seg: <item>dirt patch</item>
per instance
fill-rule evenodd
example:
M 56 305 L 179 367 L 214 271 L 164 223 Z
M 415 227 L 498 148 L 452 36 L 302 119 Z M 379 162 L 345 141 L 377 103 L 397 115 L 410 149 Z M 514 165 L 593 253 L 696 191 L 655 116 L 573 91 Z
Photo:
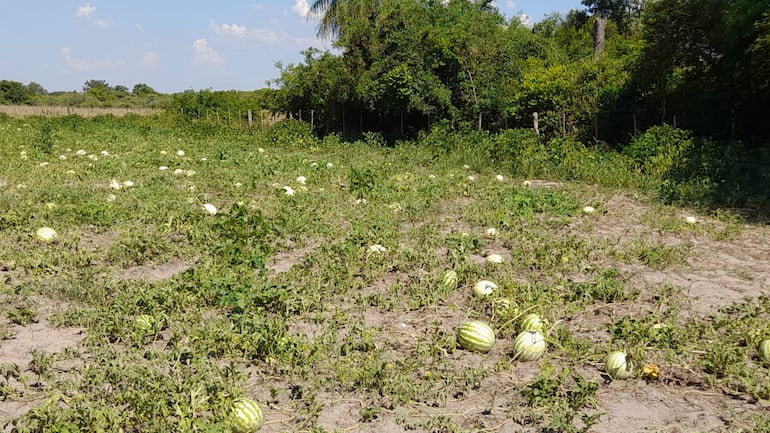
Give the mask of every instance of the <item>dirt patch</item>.
M 115 242 L 121 237 L 119 232 L 110 230 L 104 231 L 100 231 L 95 227 L 89 226 L 78 228 L 77 235 L 80 241 L 79 245 L 83 250 L 91 252 L 98 251 L 105 251 Z
M 170 278 L 190 268 L 192 265 L 178 258 L 175 258 L 167 262 L 159 264 L 150 264 L 130 267 L 118 272 L 116 276 L 121 279 L 130 280 L 145 280 L 149 282 L 154 282 Z
M 22 326 L 9 323 L 3 315 L 2 323 L 11 337 L 0 341 L 0 365 L 11 366 L 15 365 L 18 369 L 18 374 L 28 379 L 28 385 L 40 379 L 32 370 L 35 353 L 54 355 L 65 349 L 76 347 L 85 336 L 83 328 L 60 328 L 54 327 L 47 318 L 63 307 L 45 298 L 35 297 L 33 299 L 37 313 L 34 322 Z M 35 391 L 13 379 L 6 379 L 9 386 L 15 389 L 21 397 L 17 399 L 13 397 L 0 399 L 0 420 L 17 418 L 36 406 L 43 403 L 45 395 L 41 394 L 39 398 L 34 395 Z M 51 366 L 60 371 L 73 369 L 75 364 L 71 360 L 54 362 Z
M 45 318 L 41 318 L 36 322 L 24 326 L 10 325 L 8 330 L 12 336 L 10 339 L 0 341 L 0 363 L 12 363 L 18 365 L 21 371 L 27 371 L 30 367 L 31 355 L 35 350 L 51 354 L 59 352 L 65 348 L 76 346 L 78 342 L 84 338 L 83 330 L 78 328 L 55 328 Z
M 294 265 L 299 264 L 306 255 L 314 250 L 317 247 L 307 247 L 305 248 L 295 249 L 279 253 L 273 256 L 267 263 L 266 268 L 270 273 L 281 273 L 289 271 Z
M 725 398 L 721 393 L 694 388 L 670 387 L 659 383 L 649 384 L 642 382 L 614 382 L 600 390 L 597 399 L 601 409 L 605 414 L 600 418 L 600 422 L 592 427 L 591 432 L 601 433 L 653 431 L 662 432 L 723 432 L 729 425 L 729 419 L 741 419 L 748 416 L 746 412 L 758 410 L 755 405 Z
M 753 225 L 743 226 L 741 235 L 732 239 L 718 240 L 705 228 L 718 230 L 725 225 L 723 222 L 703 217 L 697 219 L 704 229 L 680 230 L 666 230 L 651 227 L 644 221 L 649 218 L 650 208 L 626 196 L 616 195 L 607 200 L 605 214 L 578 223 L 569 229 L 577 232 L 587 229 L 592 237 L 609 242 L 619 249 L 623 249 L 633 242 L 640 242 L 652 248 L 681 247 L 687 250 L 686 263 L 655 269 L 639 264 L 617 263 L 617 267 L 629 278 L 629 284 L 644 291 L 652 292 L 664 285 L 670 285 L 682 289 L 688 298 L 684 306 L 685 314 L 692 316 L 706 316 L 736 302 L 770 294 L 770 228 Z M 680 211 L 674 218 L 685 219 Z

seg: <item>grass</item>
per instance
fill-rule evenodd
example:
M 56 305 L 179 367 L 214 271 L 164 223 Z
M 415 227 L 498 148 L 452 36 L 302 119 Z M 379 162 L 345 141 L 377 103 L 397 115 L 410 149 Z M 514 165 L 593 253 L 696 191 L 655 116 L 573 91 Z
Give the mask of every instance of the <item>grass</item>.
M 369 428 L 387 417 L 403 427 L 433 431 L 480 431 L 506 422 L 537 431 L 586 431 L 602 419 L 597 397 L 605 385 L 601 362 L 609 351 L 627 347 L 634 358 L 692 370 L 702 383 L 748 399 L 768 400 L 768 370 L 757 362 L 754 347 L 765 334 L 770 307 L 766 297 L 736 304 L 709 317 L 679 318 L 684 296 L 678 287 L 635 287 L 624 267 L 629 264 L 659 271 L 685 266 L 694 253 L 688 243 L 668 245 L 641 234 L 621 244 L 594 235 L 595 226 L 608 210 L 602 203 L 618 192 L 643 195 L 646 180 L 611 156 L 611 165 L 595 151 L 568 144 L 540 151 L 520 133 L 474 137 L 463 147 L 462 137 L 435 132 L 417 145 L 382 146 L 375 136 L 347 143 L 334 136 L 318 139 L 304 125 L 286 121 L 259 137 L 223 128 L 181 128 L 156 117 L 128 117 L 0 119 L 0 290 L 4 336 L 43 320 L 51 327 L 82 327 L 85 339 L 60 352 L 31 351 L 26 370 L 17 363 L 0 364 L 0 391 L 6 400 L 34 402 L 28 411 L 3 420 L 14 431 L 230 432 L 227 413 L 234 398 L 249 396 L 265 408 L 270 429 L 325 431 L 320 422 L 336 400 L 362 402 L 349 424 Z M 734 216 L 717 216 L 695 227 L 681 222 L 672 206 L 656 206 L 639 220 L 651 232 L 725 240 L 739 236 L 742 225 Z M 550 323 L 549 350 L 541 362 L 523 364 L 513 360 L 510 346 L 524 312 L 538 312 Z M 469 317 L 495 324 L 499 343 L 488 355 L 473 354 L 456 346 L 454 327 Z M 500 289 L 487 299 L 473 298 L 471 288 L 481 278 L 496 281 Z M 35 240 L 34 231 L 41 226 L 52 226 L 60 235 L 51 244 Z M 556 187 L 526 187 L 521 181 L 537 176 L 560 180 Z M 496 314 L 494 304 L 504 298 L 520 315 Z M 458 271 L 457 289 L 440 284 L 446 269 Z M 490 265 L 483 258 L 491 252 L 503 253 L 504 264 Z M 609 320 L 593 318 L 605 307 L 622 311 Z M 529 369 L 524 379 L 511 381 L 512 369 Z M 279 273 L 271 269 L 278 256 L 289 262 Z M 750 426 L 767 426 L 767 416 L 759 413 Z M 150 329 L 138 325 L 141 314 L 153 318 Z M 161 272 L 171 262 L 184 264 L 176 272 Z M 203 210 L 205 202 L 217 206 L 216 216 Z M 598 208 L 593 216 L 581 211 L 587 203 Z M 383 245 L 385 252 L 371 252 L 371 245 Z M 574 324 L 588 320 L 589 332 Z M 496 227 L 497 236 L 486 235 L 487 227 Z

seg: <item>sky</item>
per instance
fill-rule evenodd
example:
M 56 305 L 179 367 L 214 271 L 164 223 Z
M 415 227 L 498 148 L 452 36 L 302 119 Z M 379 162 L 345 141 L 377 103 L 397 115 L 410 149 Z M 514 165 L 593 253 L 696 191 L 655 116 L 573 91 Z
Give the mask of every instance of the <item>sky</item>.
M 81 91 L 84 83 L 90 80 L 104 80 L 111 86 L 122 85 L 131 90 L 135 84 L 143 83 L 162 93 L 173 93 L 188 90 L 252 90 L 267 87 L 267 82 L 280 76 L 276 63 L 293 64 L 302 62 L 301 52 L 311 46 L 321 49 L 331 49 L 330 41 L 316 38 L 317 21 L 307 19 L 308 0 L 249 1 L 147 0 L 118 1 L 27 0 L 22 1 L 4 1 L 0 18 L 0 79 L 27 83 L 36 82 L 49 91 Z M 554 12 L 564 13 L 571 9 L 583 9 L 579 0 L 498 0 L 493 3 L 508 18 L 525 14 L 533 23 Z

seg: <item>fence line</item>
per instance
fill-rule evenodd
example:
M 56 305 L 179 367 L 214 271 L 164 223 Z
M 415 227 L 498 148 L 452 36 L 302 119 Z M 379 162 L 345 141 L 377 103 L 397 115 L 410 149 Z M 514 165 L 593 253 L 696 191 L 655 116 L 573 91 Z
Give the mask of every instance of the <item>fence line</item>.
M 10 116 L 20 118 L 32 116 L 57 117 L 72 115 L 77 115 L 83 117 L 92 117 L 100 115 L 109 115 L 122 116 L 130 114 L 143 115 L 163 114 L 166 109 L 150 108 L 111 108 L 89 107 L 48 106 L 0 105 L 0 112 Z M 240 110 L 199 109 L 192 113 L 191 120 L 203 121 L 217 125 L 262 131 L 279 121 L 288 117 L 281 113 L 273 113 L 268 110 L 256 108 L 258 109 Z M 180 115 L 189 114 L 181 108 Z
M 151 108 L 113 108 L 91 107 L 50 106 L 2 105 L 0 105 L 0 112 L 13 117 L 42 116 L 49 116 L 54 117 L 72 115 L 78 115 L 84 117 L 92 117 L 100 115 L 108 115 L 123 116 L 128 114 L 145 115 L 159 114 L 163 112 L 163 109 Z

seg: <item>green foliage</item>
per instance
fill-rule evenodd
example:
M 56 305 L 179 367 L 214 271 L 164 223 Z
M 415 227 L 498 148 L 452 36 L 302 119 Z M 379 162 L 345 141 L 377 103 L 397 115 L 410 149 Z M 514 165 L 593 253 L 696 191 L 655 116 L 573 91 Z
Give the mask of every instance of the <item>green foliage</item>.
M 38 132 L 39 134 L 36 140 L 33 144 L 33 147 L 37 150 L 50 155 L 53 149 L 55 142 L 55 136 L 54 127 L 52 123 L 46 121 L 41 123 Z
M 522 188 L 514 191 L 507 199 L 504 204 L 507 210 L 516 218 L 532 218 L 535 214 L 562 215 L 569 215 L 574 214 L 579 207 L 572 197 L 559 191 L 553 191 L 546 189 L 536 189 Z
M 232 266 L 244 266 L 249 268 L 262 269 L 265 265 L 265 260 L 271 251 L 269 240 L 275 231 L 271 224 L 266 220 L 259 211 L 249 209 L 241 204 L 234 204 L 227 214 L 219 215 L 212 227 L 212 251 L 213 258 L 217 261 Z
M 640 170 L 657 178 L 665 178 L 676 164 L 686 164 L 686 158 L 694 144 L 691 132 L 675 128 L 669 125 L 662 125 L 650 128 L 642 134 L 633 138 L 630 144 L 624 148 L 623 153 L 633 159 L 638 165 Z
M 267 146 L 281 146 L 303 148 L 313 146 L 317 144 L 318 140 L 313 132 L 312 127 L 309 123 L 297 120 L 287 119 L 273 124 L 266 132 L 259 137 L 259 142 Z
M 0 104 L 25 104 L 30 102 L 33 94 L 29 88 L 20 82 L 5 80 L 0 80 Z
M 763 43 L 768 29 L 762 24 L 770 3 L 766 0 L 758 1 L 738 0 L 726 2 L 715 0 L 673 0 L 662 2 L 650 2 L 643 15 L 644 51 L 633 80 L 636 94 L 643 93 L 643 109 L 653 122 L 671 121 L 676 115 L 677 123 L 699 135 L 733 139 L 740 137 L 768 136 L 768 126 L 760 112 L 767 101 L 768 93 L 760 87 L 752 88 L 751 84 L 766 81 L 766 71 L 757 67 L 764 55 Z
M 273 92 L 269 89 L 263 89 L 249 92 L 232 90 L 228 91 L 214 91 L 210 89 L 206 89 L 198 91 L 189 90 L 171 95 L 170 100 L 166 107 L 169 114 L 181 117 L 187 121 L 202 121 L 219 125 L 248 125 L 249 110 L 252 114 L 252 120 L 260 128 L 262 127 L 261 110 L 265 110 L 271 107 L 273 103 Z M 153 98 L 154 94 L 147 95 L 147 89 L 134 89 L 140 91 L 147 98 Z
M 768 202 L 770 179 L 767 167 L 770 162 L 770 153 L 765 149 L 759 149 L 747 146 L 740 142 L 725 143 L 709 139 L 699 139 L 688 143 L 681 155 L 674 159 L 668 172 L 658 187 L 658 198 L 667 203 L 685 203 L 707 208 L 728 207 L 743 207 L 764 208 Z
M 596 406 L 596 394 L 599 388 L 599 383 L 587 380 L 579 374 L 568 369 L 563 369 L 557 374 L 556 368 L 550 365 L 545 365 L 537 379 L 529 386 L 523 389 L 521 393 L 530 407 L 544 410 L 544 414 L 536 414 L 545 418 L 539 421 L 546 425 L 548 431 L 575 432 L 584 432 L 589 430 L 591 426 L 599 421 L 599 414 L 586 412 Z
M 373 169 L 369 168 L 358 169 L 352 166 L 349 168 L 348 183 L 350 192 L 360 198 L 366 197 L 368 195 L 373 192 L 377 184 L 378 179 Z

